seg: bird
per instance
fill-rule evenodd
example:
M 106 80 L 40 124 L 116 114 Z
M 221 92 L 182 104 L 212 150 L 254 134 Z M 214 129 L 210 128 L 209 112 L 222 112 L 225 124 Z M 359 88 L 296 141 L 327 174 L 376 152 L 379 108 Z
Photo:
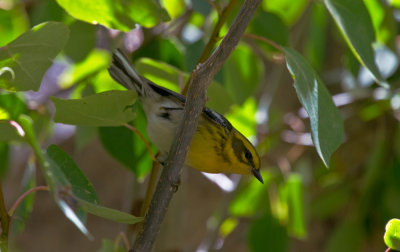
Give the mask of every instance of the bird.
M 185 165 L 207 173 L 227 173 L 248 175 L 252 175 L 263 184 L 263 179 L 260 173 L 260 158 L 255 148 L 249 140 L 242 134 L 222 115 L 208 107 L 204 107 L 200 116 L 199 122 L 190 145 L 187 156 L 184 163 Z M 119 48 L 113 52 L 111 64 L 108 69 L 110 76 L 117 82 L 129 90 L 135 90 L 138 95 L 138 99 L 141 103 L 147 119 L 147 133 L 150 140 L 158 149 L 162 156 L 166 157 L 169 151 L 179 124 L 183 116 L 186 100 L 185 96 L 165 88 L 154 83 L 139 74 L 130 62 L 127 56 Z

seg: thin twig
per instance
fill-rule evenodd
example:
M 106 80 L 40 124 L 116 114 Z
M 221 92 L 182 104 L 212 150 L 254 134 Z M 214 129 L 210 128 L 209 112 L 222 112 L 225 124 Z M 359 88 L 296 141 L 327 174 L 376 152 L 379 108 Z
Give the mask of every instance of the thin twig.
M 2 188 L 1 179 L 0 181 L 0 215 L 1 229 L 0 240 L 0 251 L 4 251 L 6 252 L 8 249 L 8 237 L 9 229 L 10 217 L 7 212 L 5 204 L 4 199 Z
M 28 190 L 24 193 L 16 200 L 11 208 L 8 213 L 11 218 L 14 215 L 15 211 L 22 201 L 30 194 L 34 192 L 41 191 L 50 191 L 49 187 L 47 186 L 37 186 Z
M 145 198 L 141 209 L 140 216 L 144 216 L 150 204 L 152 196 L 153 196 L 159 170 L 160 164 L 159 162 L 153 162 L 152 169 L 149 178 L 148 186 L 146 192 Z
M 145 145 L 151 157 L 154 162 L 158 162 L 158 160 L 156 159 L 154 154 L 152 150 L 150 145 L 141 132 L 131 125 L 126 123 L 126 124 L 123 125 L 138 135 L 142 141 Z
M 221 14 L 218 19 L 216 26 L 215 26 L 213 31 L 208 42 L 203 51 L 196 65 L 197 65 L 206 61 L 214 48 L 215 44 L 220 40 L 220 38 L 219 34 L 222 27 L 229 15 L 237 1 L 238 0 L 231 0 L 228 4 L 223 10 Z M 192 75 L 188 80 L 182 92 L 183 95 L 186 95 L 191 81 Z
M 206 101 L 206 91 L 212 79 L 221 68 L 223 64 L 237 45 L 261 0 L 246 0 L 243 4 L 238 14 L 225 37 L 223 39 L 221 43 L 211 56 L 203 63 L 197 66 L 193 72 L 184 111 L 184 115 L 180 122 L 160 178 L 155 192 L 144 220 L 143 229 L 138 235 L 131 251 L 140 252 L 144 252 L 151 251 L 152 247 L 160 228 L 173 194 L 177 189 L 180 179 L 181 170 L 187 155 L 189 146 L 197 126 L 201 112 L 202 112 Z
M 261 36 L 254 34 L 247 33 L 247 34 L 242 35 L 247 38 L 250 38 L 262 41 L 272 46 L 278 50 L 281 51 L 283 51 L 282 46 L 279 45 L 275 42 L 271 40 Z
M 214 8 L 220 16 L 221 12 L 221 11 L 219 6 L 211 0 L 207 0 L 207 1 L 212 7 L 213 8 Z
M 125 233 L 124 232 L 120 232 L 116 238 L 114 245 L 114 250 L 112 251 L 116 251 L 118 250 L 120 241 L 122 240 L 124 246 L 127 251 L 129 248 L 129 242 L 127 237 Z

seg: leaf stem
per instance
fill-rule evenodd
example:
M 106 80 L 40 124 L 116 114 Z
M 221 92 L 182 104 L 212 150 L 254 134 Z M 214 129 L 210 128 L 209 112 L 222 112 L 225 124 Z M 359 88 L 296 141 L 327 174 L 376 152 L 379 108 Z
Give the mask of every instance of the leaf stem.
M 3 193 L 2 188 L 1 179 L 0 182 L 0 219 L 1 225 L 0 244 L 0 251 L 6 252 L 8 249 L 8 237 L 9 229 L 10 217 L 7 212 L 5 205 Z
M 126 124 L 123 125 L 138 135 L 144 144 L 148 151 L 151 157 L 154 162 L 158 162 L 158 161 L 155 156 L 148 141 L 145 138 L 141 132 L 131 125 L 126 123 Z
M 237 1 L 238 0 L 231 0 L 223 10 L 218 19 L 216 26 L 215 26 L 213 31 L 208 42 L 203 51 L 196 65 L 202 63 L 207 60 L 214 47 L 216 43 L 220 38 L 219 34 L 222 27 L 230 13 Z M 183 95 L 186 95 L 191 81 L 192 75 L 191 75 L 186 84 L 182 92 Z M 215 7 L 211 1 L 208 2 L 218 11 L 218 8 Z
M 13 205 L 7 214 L 11 217 L 14 215 L 15 211 L 22 201 L 30 194 L 34 192 L 41 191 L 50 191 L 49 187 L 47 186 L 37 186 L 28 190 L 20 196 L 18 198 Z
M 243 35 L 244 37 L 258 40 L 262 41 L 270 45 L 280 51 L 283 51 L 282 46 L 279 45 L 275 42 L 271 40 L 261 36 L 254 34 L 248 33 Z

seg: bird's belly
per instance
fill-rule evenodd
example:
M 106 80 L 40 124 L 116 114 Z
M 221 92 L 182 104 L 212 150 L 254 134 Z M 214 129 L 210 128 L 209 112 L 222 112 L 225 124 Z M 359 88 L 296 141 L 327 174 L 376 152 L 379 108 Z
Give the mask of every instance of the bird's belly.
M 151 116 L 147 118 L 148 120 L 147 127 L 147 131 L 150 141 L 157 147 L 160 152 L 164 152 L 164 153 L 168 152 L 172 143 L 176 130 L 176 126 L 170 121 L 164 119 L 160 119 L 160 117 L 156 116 Z

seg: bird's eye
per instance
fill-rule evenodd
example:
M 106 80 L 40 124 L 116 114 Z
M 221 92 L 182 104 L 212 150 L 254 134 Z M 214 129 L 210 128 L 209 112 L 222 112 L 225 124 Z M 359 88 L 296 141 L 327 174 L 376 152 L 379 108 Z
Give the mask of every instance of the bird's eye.
M 245 157 L 247 160 L 251 160 L 252 159 L 252 155 L 249 150 L 246 149 L 245 152 Z

